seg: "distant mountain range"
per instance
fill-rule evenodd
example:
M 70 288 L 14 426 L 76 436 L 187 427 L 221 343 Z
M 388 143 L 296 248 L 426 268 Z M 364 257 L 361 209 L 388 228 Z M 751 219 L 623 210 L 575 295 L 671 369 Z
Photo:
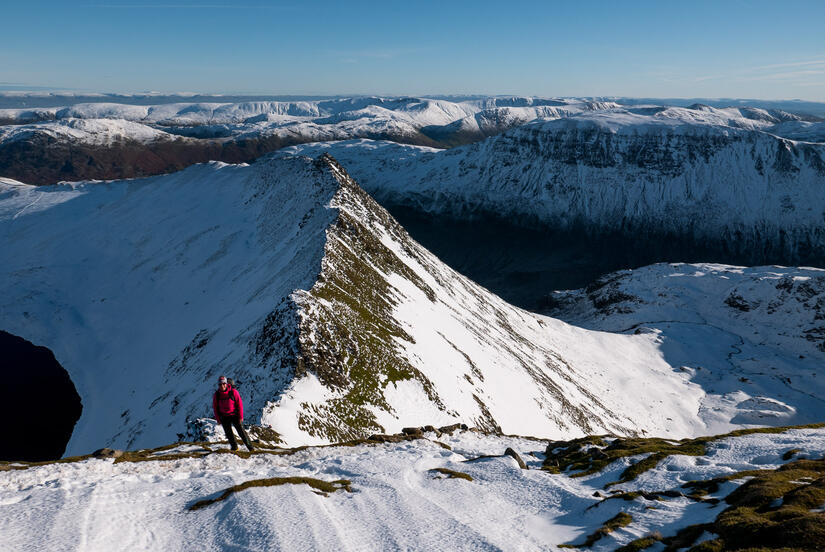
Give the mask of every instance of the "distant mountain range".
M 264 100 L 233 102 L 228 98 L 141 96 L 137 97 L 101 96 L 88 98 L 58 95 L 68 103 L 49 107 L 32 106 L 0 109 L 0 175 L 38 184 L 48 184 L 60 180 L 111 179 L 167 173 L 197 162 L 216 160 L 235 163 L 252 161 L 263 154 L 293 144 L 361 138 L 390 140 L 399 143 L 445 148 L 476 142 L 532 121 L 564 118 L 590 112 L 623 110 L 617 101 L 504 97 L 484 97 L 447 99 L 362 97 L 280 101 Z M 796 140 L 821 140 L 822 128 L 815 116 L 741 106 L 738 102 L 726 125 L 738 119 L 751 121 L 749 128 L 771 126 L 774 133 Z M 630 108 L 639 113 L 665 109 L 659 103 Z M 43 96 L 21 96 L 18 102 Z M 156 97 L 159 103 L 144 103 Z M 76 100 L 95 100 L 81 104 Z

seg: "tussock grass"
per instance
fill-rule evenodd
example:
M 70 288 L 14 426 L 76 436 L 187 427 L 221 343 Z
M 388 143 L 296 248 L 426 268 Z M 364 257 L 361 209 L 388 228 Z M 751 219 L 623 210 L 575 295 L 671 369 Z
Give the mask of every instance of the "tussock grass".
M 227 488 L 217 497 L 198 501 L 188 507 L 188 510 L 194 511 L 224 500 L 233 494 L 249 488 L 258 487 L 266 487 L 290 484 L 305 484 L 318 492 L 315 493 L 324 496 L 339 490 L 345 490 L 352 493 L 351 484 L 349 480 L 326 481 L 307 477 L 275 477 L 271 478 L 252 480 Z
M 678 454 L 682 455 L 699 456 L 707 454 L 707 445 L 722 439 L 759 433 L 772 434 L 780 433 L 793 429 L 818 428 L 825 427 L 825 423 L 796 426 L 754 428 L 738 430 L 726 434 L 674 441 L 660 438 L 617 438 L 607 445 L 607 436 L 593 436 L 567 441 L 553 441 L 548 444 L 542 469 L 554 473 L 567 473 L 572 477 L 580 477 L 599 472 L 611 463 L 622 458 L 646 454 L 648 456 L 626 468 L 617 481 L 609 483 L 604 487 L 631 481 L 643 473 L 655 467 L 668 456 Z
M 625 545 L 617 549 L 617 552 L 637 552 L 648 548 L 661 541 L 663 537 L 660 533 L 656 532 L 638 539 L 636 539 Z
M 632 516 L 624 512 L 620 512 L 615 516 L 604 523 L 604 525 L 591 534 L 587 536 L 584 543 L 580 544 L 562 544 L 557 546 L 564 548 L 578 548 L 591 547 L 599 540 L 617 529 L 624 527 L 630 524 L 633 520 Z
M 462 479 L 470 481 L 473 481 L 473 478 L 468 474 L 446 468 L 435 468 L 428 470 L 431 472 L 436 472 L 447 476 L 447 478 L 453 478 Z
M 692 552 L 757 551 L 798 551 L 811 552 L 825 550 L 825 513 L 812 511 L 825 505 L 825 460 L 803 460 L 793 461 L 774 470 L 748 470 L 709 480 L 688 482 L 683 487 L 695 490 L 689 498 L 700 499 L 705 494 L 717 491 L 721 483 L 748 477 L 752 478 L 730 493 L 724 500 L 729 506 L 711 523 L 690 526 L 682 529 L 675 536 L 662 539 L 667 551 L 688 548 Z M 705 531 L 718 535 L 715 539 L 690 547 Z

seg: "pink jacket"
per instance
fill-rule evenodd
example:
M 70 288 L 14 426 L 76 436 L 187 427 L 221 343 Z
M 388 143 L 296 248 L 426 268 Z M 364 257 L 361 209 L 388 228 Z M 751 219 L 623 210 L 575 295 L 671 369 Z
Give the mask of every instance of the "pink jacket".
M 243 407 L 241 398 L 238 392 L 235 388 L 228 387 L 226 392 L 216 391 L 213 396 L 213 409 L 216 421 L 221 422 L 221 416 L 231 416 L 238 415 L 239 420 L 243 421 Z

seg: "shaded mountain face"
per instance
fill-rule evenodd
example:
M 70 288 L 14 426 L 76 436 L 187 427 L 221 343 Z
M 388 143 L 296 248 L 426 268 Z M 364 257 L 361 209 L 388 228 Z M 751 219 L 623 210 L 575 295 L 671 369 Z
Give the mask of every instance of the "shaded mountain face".
M 345 164 L 371 194 L 404 222 L 414 236 L 455 268 L 523 307 L 536 309 L 549 290 L 584 286 L 601 273 L 663 261 L 707 261 L 735 264 L 775 264 L 825 266 L 825 204 L 820 190 L 825 180 L 825 144 L 790 140 L 771 133 L 775 126 L 801 122 L 780 119 L 781 114 L 719 110 L 697 106 L 693 108 L 659 108 L 646 112 L 618 110 L 582 114 L 552 121 L 531 123 L 475 144 L 443 151 L 366 140 L 287 147 L 283 153 L 330 151 Z M 492 242 L 474 237 L 493 233 Z
M 667 363 L 655 334 L 617 335 L 591 331 L 516 309 L 447 267 L 420 245 L 331 158 L 283 157 L 264 159 L 252 166 L 212 163 L 167 176 L 132 181 L 34 187 L 5 180 L 0 186 L 0 265 L 6 289 L 0 300 L 0 328 L 51 349 L 76 385 L 84 406 L 66 453 L 88 452 L 104 445 L 129 448 L 159 444 L 186 433 L 193 422 L 211 414 L 211 397 L 218 375 L 231 375 L 239 384 L 248 420 L 270 426 L 289 444 L 328 442 L 418 425 L 460 422 L 490 430 L 561 437 L 595 433 L 689 435 L 730 427 L 736 410 L 719 415 L 714 405 L 725 399 Z M 808 416 L 800 409 L 796 422 Z

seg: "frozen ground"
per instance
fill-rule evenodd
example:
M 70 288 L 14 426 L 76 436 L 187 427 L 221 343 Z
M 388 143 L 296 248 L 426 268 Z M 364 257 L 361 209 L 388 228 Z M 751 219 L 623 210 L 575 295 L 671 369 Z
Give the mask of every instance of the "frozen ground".
M 684 526 L 712 521 L 727 505 L 698 502 L 682 496 L 655 501 L 646 499 L 601 501 L 594 493 L 608 494 L 612 490 L 678 491 L 686 481 L 711 478 L 751 469 L 773 469 L 784 463 L 782 454 L 798 448 L 797 457 L 817 457 L 825 447 L 825 429 L 797 429 L 774 435 L 757 434 L 723 439 L 709 445 L 706 456 L 671 456 L 635 481 L 604 489 L 634 458 L 614 462 L 601 472 L 580 479 L 540 470 L 547 441 L 488 435 L 467 431 L 397 443 L 309 448 L 282 455 L 259 452 L 248 458 L 225 453 L 225 444 L 181 445 L 155 454 L 192 453 L 199 457 L 135 463 L 96 459 L 50 464 L 0 473 L 0 531 L 5 549 L 18 551 L 63 550 L 433 550 L 556 550 L 561 543 L 579 543 L 622 510 L 632 516 L 632 522 L 597 541 L 591 550 L 606 552 L 655 530 L 668 537 Z M 277 477 L 307 477 L 326 481 L 349 480 L 351 491 L 339 490 L 322 497 L 305 483 L 242 489 L 221 501 L 193 511 L 188 509 L 200 500 L 218 498 L 224 489 L 251 480 Z M 450 478 L 429 470 L 445 468 L 468 474 L 473 480 Z M 508 446 L 519 453 L 530 469 L 520 469 L 513 458 L 501 455 Z M 745 480 L 728 482 L 708 498 L 722 498 Z M 497 455 L 470 462 L 481 455 Z M 443 448 L 436 439 L 452 448 Z

